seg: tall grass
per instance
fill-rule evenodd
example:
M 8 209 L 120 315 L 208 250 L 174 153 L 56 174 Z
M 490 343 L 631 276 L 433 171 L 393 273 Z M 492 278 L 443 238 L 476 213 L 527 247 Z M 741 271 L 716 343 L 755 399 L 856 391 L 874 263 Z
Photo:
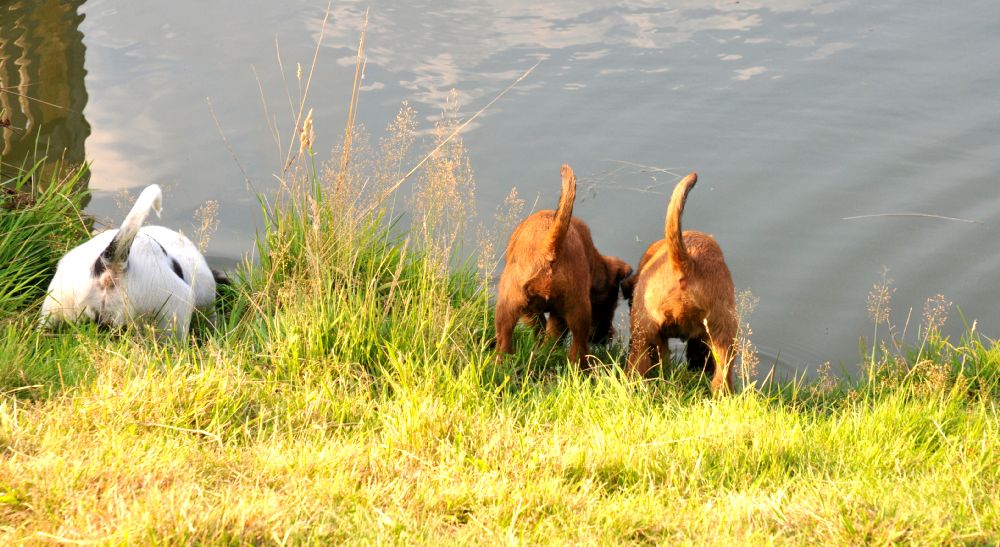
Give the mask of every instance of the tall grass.
M 15 178 L 3 182 L 0 194 L 0 314 L 7 316 L 23 310 L 40 300 L 54 272 L 56 261 L 69 249 L 87 236 L 88 223 L 80 213 L 81 204 L 86 195 L 76 190 L 87 172 L 87 165 L 70 171 L 65 176 L 59 177 L 63 170 L 58 167 L 46 171 L 51 173 L 51 180 L 35 182 L 36 175 L 41 173 L 45 160 L 41 159 L 29 168 L 20 170 Z
M 870 355 L 870 375 L 856 381 L 766 387 L 712 400 L 705 380 L 677 366 L 655 381 L 640 381 L 620 373 L 621 348 L 613 346 L 600 355 L 607 365 L 590 375 L 568 366 L 564 347 L 533 346 L 527 333 L 519 332 L 519 354 L 500 363 L 493 352 L 488 284 L 436 242 L 435 234 L 399 231 L 383 190 L 398 184 L 411 137 L 388 138 L 369 158 L 336 154 L 326 167 L 317 161 L 311 136 L 300 141 L 299 155 L 282 170 L 279 196 L 260 205 L 267 226 L 256 244 L 257 262 L 244 264 L 227 299 L 228 323 L 217 331 L 195 332 L 191 344 L 160 343 L 140 332 L 111 336 L 86 328 L 53 336 L 35 331 L 30 316 L 4 314 L 0 342 L 0 541 L 91 543 L 652 543 L 985 543 L 997 540 L 1000 527 L 1000 425 L 997 418 L 999 348 L 975 335 L 954 344 L 930 328 L 919 349 L 888 343 Z M 451 188 L 469 161 L 452 150 L 428 156 L 433 167 L 421 184 Z M 351 127 L 351 154 L 371 149 Z M 405 107 L 393 130 L 414 127 Z

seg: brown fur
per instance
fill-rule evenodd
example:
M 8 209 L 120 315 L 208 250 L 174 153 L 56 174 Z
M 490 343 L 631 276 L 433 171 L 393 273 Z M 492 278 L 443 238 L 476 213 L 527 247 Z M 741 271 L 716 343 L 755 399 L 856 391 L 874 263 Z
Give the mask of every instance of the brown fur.
M 712 236 L 696 231 L 681 231 L 681 218 L 687 195 L 698 179 L 693 172 L 677 185 L 671 198 L 666 217 L 665 238 L 650 245 L 641 259 L 637 274 L 623 284 L 623 291 L 631 304 L 631 339 L 628 364 L 632 371 L 644 375 L 661 360 L 669 359 L 668 338 L 680 338 L 688 341 L 687 354 L 690 366 L 704 369 L 712 376 L 711 387 L 715 394 L 733 390 L 732 358 L 738 324 L 735 307 L 735 288 L 721 249 Z
M 614 311 L 617 304 L 620 282 L 633 272 L 630 266 L 618 258 L 601 255 L 594 245 L 590 231 L 585 223 L 572 215 L 576 183 L 572 169 L 567 164 L 561 167 L 562 189 L 558 209 L 538 211 L 527 218 L 513 231 L 506 252 L 506 265 L 499 282 L 495 316 L 498 349 L 502 353 L 513 353 L 513 329 L 520 318 L 532 326 L 539 335 L 544 329 L 551 337 L 562 338 L 567 328 L 573 335 L 568 357 L 584 366 L 589 342 L 603 343 L 611 336 Z

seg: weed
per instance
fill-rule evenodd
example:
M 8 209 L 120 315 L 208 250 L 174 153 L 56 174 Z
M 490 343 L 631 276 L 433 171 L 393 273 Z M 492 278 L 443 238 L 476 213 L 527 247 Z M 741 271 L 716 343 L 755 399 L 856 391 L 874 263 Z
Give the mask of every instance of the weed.
M 738 331 L 737 338 L 734 344 L 734 354 L 740 358 L 740 377 L 744 385 L 749 385 L 758 375 L 759 356 L 753 343 L 750 338 L 753 333 L 750 323 L 750 318 L 760 299 L 755 297 L 750 290 L 744 290 L 737 293 L 736 298 L 736 311 L 738 318 Z
M 219 209 L 219 202 L 215 200 L 208 200 L 196 210 L 194 216 L 198 226 L 196 230 L 194 240 L 200 252 L 205 253 L 212 235 L 214 234 L 218 227 L 219 223 L 218 213 Z

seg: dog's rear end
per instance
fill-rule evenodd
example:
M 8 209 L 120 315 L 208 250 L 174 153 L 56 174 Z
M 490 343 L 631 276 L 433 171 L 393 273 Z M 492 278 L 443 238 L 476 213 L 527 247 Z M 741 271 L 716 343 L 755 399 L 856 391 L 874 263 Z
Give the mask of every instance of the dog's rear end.
M 216 293 L 216 280 L 196 247 L 183 235 L 163 227 L 143 225 L 150 211 L 160 212 L 162 192 L 155 183 L 143 191 L 119 228 L 102 233 L 69 251 L 60 261 L 41 310 L 40 325 L 46 327 L 86 319 L 108 327 L 119 327 L 132 323 L 147 323 L 155 325 L 179 339 L 186 338 L 193 310 L 197 308 L 211 314 Z
M 102 325 L 120 326 L 130 318 L 125 289 L 129 257 L 143 224 L 151 211 L 161 214 L 162 192 L 159 186 L 154 184 L 143 190 L 118 229 L 100 233 L 88 241 L 70 250 L 59 262 L 41 309 L 40 326 L 48 327 L 85 318 Z M 132 267 L 133 272 L 138 268 Z
M 720 247 L 710 235 L 695 231 L 681 232 L 681 218 L 688 193 L 697 181 L 697 175 L 693 173 L 682 179 L 673 192 L 666 216 L 665 238 L 650 245 L 643 257 L 637 275 L 622 285 L 627 297 L 631 297 L 631 324 L 632 336 L 628 361 L 630 369 L 643 376 L 660 360 L 669 359 L 668 339 L 673 337 L 688 340 L 687 356 L 692 367 L 703 367 L 712 377 L 711 385 L 714 393 L 733 390 L 732 375 L 733 346 L 737 332 L 734 284 Z
M 579 360 L 587 351 L 586 341 L 590 327 L 590 315 L 589 302 L 579 302 L 577 306 L 568 306 L 573 295 L 586 291 L 589 280 L 570 274 L 581 269 L 583 254 L 576 236 L 568 240 L 575 197 L 575 177 L 570 168 L 565 165 L 561 168 L 562 186 L 558 208 L 554 211 L 548 210 L 536 212 L 523 221 L 515 230 L 510 239 L 506 254 L 506 264 L 499 282 L 495 316 L 498 350 L 503 353 L 513 353 L 513 328 L 522 316 L 540 331 L 545 322 L 544 317 L 545 312 L 570 311 L 564 319 L 574 335 L 574 342 L 570 349 L 570 359 Z
M 539 336 L 546 328 L 549 335 L 559 338 L 567 328 L 573 336 L 568 358 L 584 365 L 590 339 L 607 338 L 618 297 L 620 282 L 631 273 L 631 268 L 620 259 L 600 255 L 594 246 L 589 230 L 583 222 L 572 216 L 576 185 L 574 172 L 567 164 L 561 168 L 562 190 L 557 211 L 539 211 L 525 219 L 515 230 L 510 239 L 506 254 L 506 265 L 499 281 L 495 315 L 498 350 L 502 353 L 513 353 L 513 330 L 518 320 L 523 319 L 534 327 Z

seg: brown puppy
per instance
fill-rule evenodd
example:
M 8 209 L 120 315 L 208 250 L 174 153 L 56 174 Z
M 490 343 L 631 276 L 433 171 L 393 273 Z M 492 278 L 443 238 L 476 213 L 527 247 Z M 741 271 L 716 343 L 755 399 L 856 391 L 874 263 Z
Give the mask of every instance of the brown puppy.
M 711 359 L 710 348 L 700 340 L 689 340 L 686 346 L 686 352 L 689 370 L 697 372 L 704 371 L 709 376 L 714 376 L 714 359 Z M 633 305 L 633 294 L 640 275 L 653 256 L 657 254 L 667 243 L 667 239 L 661 239 L 649 245 L 640 260 L 636 273 L 623 281 L 621 287 L 624 298 L 628 301 L 630 311 Z
M 735 307 L 735 288 L 721 249 L 712 236 L 696 231 L 681 232 L 681 218 L 688 193 L 697 181 L 697 174 L 691 173 L 676 186 L 670 201 L 666 217 L 665 238 L 651 244 L 640 261 L 637 275 L 623 283 L 623 291 L 631 303 L 631 339 L 628 363 L 630 369 L 643 376 L 659 361 L 669 359 L 668 338 L 687 339 L 687 357 L 692 368 L 704 368 L 712 377 L 711 386 L 714 394 L 733 390 L 731 365 L 738 324 Z
M 562 190 L 557 211 L 541 210 L 526 218 L 512 233 L 506 252 L 506 264 L 499 281 L 495 318 L 498 348 L 501 353 L 513 353 L 513 330 L 518 320 L 523 318 L 540 335 L 544 324 L 550 336 L 561 339 L 567 327 L 573 335 L 568 357 L 586 367 L 585 356 L 588 352 L 588 341 L 604 343 L 612 334 L 612 323 L 621 281 L 631 274 L 632 268 L 620 259 L 601 255 L 594 246 L 590 231 L 584 222 L 572 216 L 576 185 L 574 173 L 567 164 L 561 167 Z

